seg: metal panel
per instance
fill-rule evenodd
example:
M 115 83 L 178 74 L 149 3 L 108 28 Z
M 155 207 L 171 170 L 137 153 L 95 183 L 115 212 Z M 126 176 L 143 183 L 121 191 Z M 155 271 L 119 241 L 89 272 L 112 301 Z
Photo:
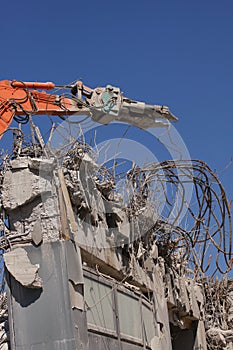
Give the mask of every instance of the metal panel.
M 121 347 L 122 345 L 122 349 L 120 350 L 139 350 L 143 349 L 143 346 L 138 345 L 129 343 L 127 342 L 122 342 Z
M 89 348 L 89 343 L 88 336 L 87 325 L 86 312 L 85 312 L 81 310 L 73 308 L 73 316 L 75 328 L 74 333 L 75 331 L 75 339 L 77 340 L 78 344 L 76 344 L 77 348 L 77 350 L 81 349 L 82 350 L 91 350 L 91 348 Z
M 95 325 L 100 328 L 109 330 L 113 331 L 117 330 L 116 329 L 113 300 L 112 291 L 111 287 L 93 279 L 88 279 L 90 278 L 85 277 L 85 301 L 88 306 L 87 313 L 87 320 L 89 324 Z
M 119 348 L 119 345 L 118 340 L 113 338 L 102 335 L 94 334 L 90 332 L 89 333 L 89 349 L 92 350 L 121 350 L 121 348 Z
M 143 327 L 146 344 L 149 345 L 151 344 L 151 340 L 156 336 L 154 320 L 153 313 L 153 309 L 152 309 L 144 304 L 142 304 L 142 309 Z
M 128 335 L 137 339 L 142 340 L 142 328 L 141 317 L 140 304 L 138 299 L 136 299 L 129 295 L 118 291 L 117 295 L 118 301 L 119 314 L 120 330 L 121 334 Z
M 11 340 L 13 350 L 76 350 L 71 312 L 70 298 L 68 284 L 68 275 L 66 261 L 65 244 L 72 244 L 69 242 L 55 242 L 42 245 L 36 248 L 30 245 L 24 247 L 27 251 L 30 261 L 34 264 L 41 265 L 38 272 L 43 282 L 43 289 L 33 289 L 24 287 L 18 282 L 8 273 L 7 276 L 7 283 L 11 296 L 9 302 L 11 318 L 10 320 Z M 16 327 L 13 325 L 21 325 Z

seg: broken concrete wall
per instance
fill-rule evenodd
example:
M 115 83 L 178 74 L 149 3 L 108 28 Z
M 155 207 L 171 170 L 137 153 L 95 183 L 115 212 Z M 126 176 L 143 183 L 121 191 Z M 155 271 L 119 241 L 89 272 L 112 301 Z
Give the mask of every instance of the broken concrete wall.
M 57 241 L 60 236 L 60 219 L 58 207 L 58 200 L 54 183 L 53 170 L 53 161 L 48 160 L 32 159 L 25 158 L 17 160 L 12 160 L 10 164 L 11 169 L 7 170 L 5 174 L 2 189 L 2 203 L 7 213 L 9 220 L 11 245 L 24 242 L 33 242 L 37 245 L 42 242 L 46 242 Z

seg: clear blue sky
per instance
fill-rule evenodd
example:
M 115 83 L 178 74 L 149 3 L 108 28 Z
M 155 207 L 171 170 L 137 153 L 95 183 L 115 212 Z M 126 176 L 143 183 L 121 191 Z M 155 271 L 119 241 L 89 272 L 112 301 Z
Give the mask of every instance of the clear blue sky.
M 48 0 L 34 1 L 6 1 L 2 4 L 0 25 L 1 39 L 1 79 L 10 79 L 46 81 L 53 81 L 59 84 L 65 84 L 80 78 L 89 86 L 102 86 L 108 83 L 120 86 L 126 95 L 134 99 L 143 100 L 149 103 L 168 105 L 179 118 L 177 129 L 182 136 L 193 158 L 205 160 L 210 166 L 218 172 L 229 197 L 233 199 L 233 165 L 221 174 L 233 156 L 233 0 L 204 0 L 189 1 L 185 0 L 107 1 L 81 1 L 77 0 L 69 1 Z

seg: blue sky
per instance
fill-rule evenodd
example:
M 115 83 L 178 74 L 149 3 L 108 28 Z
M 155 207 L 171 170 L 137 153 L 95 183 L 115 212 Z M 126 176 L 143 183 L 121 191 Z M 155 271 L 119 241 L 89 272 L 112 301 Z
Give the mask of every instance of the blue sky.
M 179 118 L 176 128 L 182 136 L 193 158 L 203 159 L 218 172 L 230 198 L 233 198 L 233 166 L 222 172 L 233 156 L 233 105 L 232 101 L 233 87 L 233 4 L 231 0 L 217 1 L 158 0 L 136 1 L 72 1 L 61 2 L 52 0 L 36 2 L 35 1 L 10 1 L 2 3 L 2 18 L 0 24 L 2 55 L 1 56 L 1 79 L 12 79 L 45 81 L 50 80 L 60 84 L 65 84 L 80 78 L 88 85 L 94 87 L 111 83 L 119 86 L 129 97 L 151 103 L 168 105 Z
M 61 85 L 82 78 L 85 84 L 92 87 L 105 85 L 110 83 L 121 88 L 131 98 L 155 104 L 168 105 L 179 119 L 176 127 L 188 148 L 192 158 L 205 160 L 210 167 L 217 172 L 228 194 L 229 199 L 233 199 L 233 164 L 224 170 L 233 157 L 233 2 L 229 0 L 217 1 L 204 0 L 189 1 L 185 0 L 107 1 L 53 1 L 10 1 L 2 3 L 2 14 L 0 23 L 1 41 L 1 79 L 17 79 L 27 81 L 53 81 Z

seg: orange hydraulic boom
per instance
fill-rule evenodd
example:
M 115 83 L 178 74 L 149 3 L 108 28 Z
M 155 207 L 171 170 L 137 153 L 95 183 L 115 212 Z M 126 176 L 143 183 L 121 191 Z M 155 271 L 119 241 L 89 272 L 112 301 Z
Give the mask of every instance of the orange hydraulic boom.
M 42 83 L 36 82 L 26 82 L 4 80 L 0 82 L 0 138 L 11 123 L 14 117 L 34 115 L 55 115 L 64 117 L 75 114 L 84 114 L 91 117 L 93 120 L 103 124 L 107 124 L 114 120 L 119 120 L 146 130 L 148 127 L 163 126 L 161 120 L 165 121 L 170 120 L 177 121 L 177 118 L 173 116 L 166 106 L 150 105 L 125 98 L 121 93 L 120 89 L 109 85 L 104 88 L 100 88 L 92 89 L 84 85 L 79 81 L 72 86 L 69 86 L 71 93 L 70 97 L 39 91 L 40 89 L 49 90 L 56 88 L 55 84 L 51 82 Z
M 48 94 L 45 92 L 40 92 L 34 89 L 44 89 L 49 90 L 54 89 L 55 85 L 51 82 L 43 83 L 33 83 L 13 81 L 4 80 L 0 82 L 0 134 L 1 136 L 11 123 L 14 116 L 33 115 L 35 114 L 40 115 L 52 115 L 65 116 L 79 113 L 84 114 L 90 113 L 89 109 L 77 104 L 77 103 L 74 99 L 52 94 Z

